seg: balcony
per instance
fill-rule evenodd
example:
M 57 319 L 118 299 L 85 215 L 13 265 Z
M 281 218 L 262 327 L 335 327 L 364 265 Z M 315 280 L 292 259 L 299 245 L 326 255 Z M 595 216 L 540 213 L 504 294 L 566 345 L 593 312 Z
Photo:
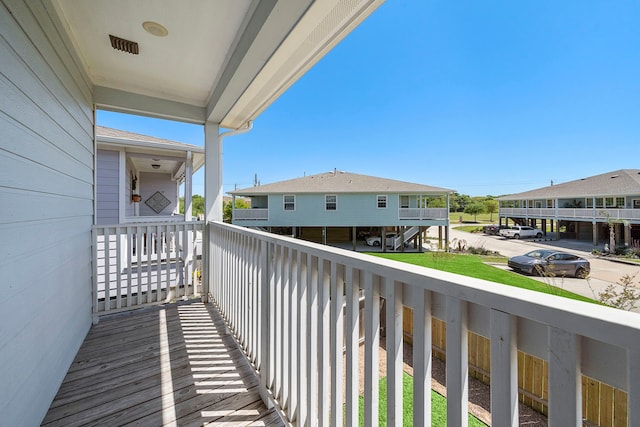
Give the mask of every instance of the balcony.
M 148 417 L 179 417 L 186 411 L 199 422 L 211 415 L 275 420 L 275 411 L 295 425 L 357 425 L 359 390 L 364 388 L 364 424 L 373 425 L 378 417 L 378 392 L 381 327 L 386 333 L 387 419 L 395 426 L 402 416 L 403 316 L 412 308 L 414 425 L 430 424 L 430 399 L 433 322 L 441 322 L 446 329 L 447 416 L 449 425 L 466 425 L 468 408 L 469 332 L 490 339 L 491 416 L 493 425 L 518 425 L 518 352 L 525 352 L 544 360 L 548 367 L 546 400 L 550 425 L 579 425 L 590 415 L 582 409 L 591 386 L 583 386 L 583 374 L 606 385 L 624 400 L 616 403 L 627 408 L 619 416 L 633 421 L 640 418 L 640 323 L 636 314 L 405 264 L 221 223 L 208 223 L 204 233 L 209 242 L 203 294 L 209 295 L 213 303 L 171 307 L 142 316 L 121 314 L 108 317 L 93 328 L 68 375 L 45 423 L 68 396 L 71 385 L 85 377 L 91 385 L 105 368 L 117 368 L 107 388 L 124 386 L 144 370 L 161 376 L 164 368 L 174 376 L 174 369 L 189 369 L 188 378 L 164 380 L 151 388 L 148 400 L 118 409 L 123 415 L 108 415 L 116 420 L 139 406 L 155 408 Z M 223 393 L 237 394 L 226 403 L 236 400 L 250 404 L 252 413 L 212 408 Z M 88 408 L 117 411 L 100 397 L 101 384 L 90 395 L 81 399 Z M 198 383 L 198 371 L 227 373 Z M 195 412 L 184 409 L 182 392 L 197 406 Z M 150 349 L 150 359 L 138 368 L 136 360 Z M 67 418 L 80 411 L 74 405 L 63 411 Z M 223 368 L 217 368 L 207 354 L 220 358 Z M 363 356 L 364 375 L 357 374 Z M 201 384 L 221 386 L 212 391 Z M 123 392 L 140 400 L 139 393 Z M 88 384 L 78 390 L 92 390 Z
M 254 208 L 252 209 L 233 209 L 233 220 L 269 220 L 268 208 Z
M 624 220 L 636 222 L 640 220 L 640 209 L 624 209 L 602 208 L 507 208 L 499 208 L 499 217 L 509 217 L 538 218 L 545 219 L 554 218 L 568 220 L 574 219 L 577 220 L 595 220 L 605 222 L 609 219 L 612 220 Z
M 399 220 L 447 220 L 449 217 L 447 208 L 399 208 Z

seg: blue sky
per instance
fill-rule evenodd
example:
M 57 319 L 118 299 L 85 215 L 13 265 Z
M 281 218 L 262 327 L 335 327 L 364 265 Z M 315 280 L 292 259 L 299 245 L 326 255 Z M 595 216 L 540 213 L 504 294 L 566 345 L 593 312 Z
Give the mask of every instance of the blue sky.
M 501 1 L 389 0 L 255 120 L 252 132 L 224 139 L 224 191 L 253 186 L 254 174 L 264 184 L 336 169 L 453 189 L 472 196 L 495 195 L 515 193 L 619 169 L 638 168 L 640 147 L 640 3 L 636 0 L 596 1 L 545 1 L 541 0 Z M 202 127 L 99 111 L 98 124 L 194 144 L 203 145 Z M 194 194 L 204 194 L 202 171 L 195 178 Z

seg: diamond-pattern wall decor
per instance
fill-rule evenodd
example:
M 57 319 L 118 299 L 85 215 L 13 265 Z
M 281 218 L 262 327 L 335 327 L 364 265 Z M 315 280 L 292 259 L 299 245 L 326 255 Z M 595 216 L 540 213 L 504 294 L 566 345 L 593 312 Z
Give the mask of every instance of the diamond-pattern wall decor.
M 158 214 L 168 206 L 172 203 L 160 192 L 158 191 L 145 201 L 145 204 L 155 211 Z

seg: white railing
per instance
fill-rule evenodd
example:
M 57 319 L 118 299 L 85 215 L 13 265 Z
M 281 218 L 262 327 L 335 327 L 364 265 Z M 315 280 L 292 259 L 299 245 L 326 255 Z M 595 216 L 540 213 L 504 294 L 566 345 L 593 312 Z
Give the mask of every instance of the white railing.
M 234 220 L 268 220 L 269 218 L 268 213 L 268 209 L 262 208 L 255 208 L 253 209 L 234 209 L 232 215 Z
M 565 218 L 588 219 L 602 219 L 606 220 L 608 215 L 609 219 L 622 220 L 640 220 L 640 209 L 585 208 L 499 208 L 499 216 L 513 216 L 535 218 Z
M 518 426 L 517 349 L 547 360 L 549 364 L 549 426 L 582 426 L 582 373 L 628 392 L 628 418 L 633 426 L 640 418 L 640 316 L 615 309 L 424 268 L 220 223 L 209 223 L 207 233 L 209 237 L 210 293 L 235 337 L 257 371 L 264 400 L 275 404 L 295 426 L 358 425 L 358 393 L 360 381 L 364 381 L 364 425 L 376 425 L 378 417 L 378 375 L 381 298 L 385 299 L 387 370 L 387 418 L 389 425 L 402 425 L 402 305 L 413 308 L 414 425 L 431 425 L 431 316 L 446 320 L 447 361 L 446 365 L 448 426 L 467 426 L 468 398 L 468 330 L 491 338 L 491 410 L 493 425 Z M 364 377 L 359 376 L 359 296 L 364 293 Z
M 421 220 L 426 220 L 430 219 L 435 220 L 444 220 L 448 218 L 448 210 L 445 208 L 399 208 L 399 219 L 404 220 L 416 219 Z
M 96 226 L 92 227 L 94 271 L 93 277 L 94 295 L 94 315 L 120 310 L 133 308 L 146 304 L 163 302 L 189 295 L 200 295 L 196 285 L 198 277 L 197 259 L 202 250 L 202 240 L 203 222 L 186 222 L 157 222 Z

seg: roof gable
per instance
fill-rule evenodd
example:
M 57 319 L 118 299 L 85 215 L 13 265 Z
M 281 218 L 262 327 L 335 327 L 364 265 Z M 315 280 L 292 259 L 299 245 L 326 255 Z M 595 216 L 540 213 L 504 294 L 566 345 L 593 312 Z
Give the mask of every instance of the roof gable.
M 293 193 L 299 194 L 308 193 L 418 193 L 447 194 L 455 192 L 449 189 L 364 175 L 340 171 L 333 171 L 324 173 L 243 189 L 230 192 L 235 195 L 251 195 Z
M 595 197 L 618 196 L 636 194 L 640 194 L 640 169 L 622 169 L 615 171 L 609 172 L 589 177 L 524 192 L 500 197 L 499 200 L 516 200 L 573 197 Z

